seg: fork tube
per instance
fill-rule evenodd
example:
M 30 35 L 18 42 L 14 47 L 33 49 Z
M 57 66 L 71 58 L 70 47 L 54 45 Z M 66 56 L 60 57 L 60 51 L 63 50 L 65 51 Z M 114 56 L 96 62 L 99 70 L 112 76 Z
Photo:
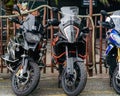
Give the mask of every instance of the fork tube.
M 67 66 L 67 73 L 72 75 L 73 73 L 73 57 L 69 57 L 68 46 L 66 46 L 66 54 Z
M 27 55 L 25 54 L 23 54 L 22 57 L 23 59 L 22 60 L 23 72 L 22 74 L 26 73 L 28 60 L 26 59 Z
M 118 56 L 117 60 L 118 58 L 118 64 L 119 68 L 118 72 L 120 76 L 120 48 L 116 48 L 118 49 Z

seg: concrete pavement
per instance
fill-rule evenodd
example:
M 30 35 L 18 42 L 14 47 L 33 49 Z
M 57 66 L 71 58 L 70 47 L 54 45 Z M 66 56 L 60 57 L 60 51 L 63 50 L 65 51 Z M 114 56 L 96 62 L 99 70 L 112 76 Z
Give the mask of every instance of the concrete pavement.
M 115 93 L 115 92 L 109 85 L 109 79 L 107 75 L 108 74 L 104 74 L 104 76 L 100 74 L 96 74 L 98 75 L 94 75 L 94 77 L 88 77 L 87 83 L 85 88 L 81 94 L 78 96 L 119 96 L 119 95 Z M 41 77 L 41 79 L 38 86 L 29 96 L 67 96 L 62 89 L 63 88 L 58 88 L 57 78 L 58 74 L 56 70 L 54 73 L 50 73 L 51 72 L 47 71 L 49 73 L 44 74 L 42 72 Z M 16 96 L 12 90 L 11 87 L 11 82 L 9 78 L 8 79 L 9 75 L 4 75 L 4 77 L 3 75 L 1 79 L 0 77 L 0 96 Z M 98 76 L 100 77 L 97 77 Z

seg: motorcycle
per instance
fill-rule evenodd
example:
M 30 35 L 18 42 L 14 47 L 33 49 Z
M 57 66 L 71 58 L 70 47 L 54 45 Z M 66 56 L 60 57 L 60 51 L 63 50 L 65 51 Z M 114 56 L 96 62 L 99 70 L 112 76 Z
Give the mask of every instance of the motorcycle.
M 69 7 L 62 7 L 61 10 L 62 17 L 61 19 L 58 23 L 54 23 L 57 22 L 57 21 L 56 20 L 52 20 L 55 21 L 56 22 L 52 22 L 51 21 L 51 25 L 53 25 L 58 24 L 60 31 L 54 34 L 52 42 L 52 62 L 59 72 L 58 81 L 58 87 L 62 87 L 65 93 L 70 96 L 77 96 L 84 88 L 86 84 L 87 80 L 87 73 L 84 62 L 86 45 L 85 36 L 88 34 L 89 30 L 88 28 L 82 27 L 82 21 L 78 16 L 77 18 L 79 8 L 75 6 L 71 6 Z
M 7 47 L 7 53 L 5 53 L 2 57 L 2 58 L 5 62 L 5 64 L 12 74 L 11 81 L 12 79 L 12 88 L 14 92 L 17 96 L 25 96 L 31 93 L 37 86 L 39 82 L 40 78 L 40 71 L 44 66 L 45 68 L 44 60 L 46 53 L 46 46 L 47 42 L 46 38 L 43 37 L 40 32 L 43 31 L 43 28 L 41 24 L 39 24 L 38 28 L 34 24 L 34 26 L 32 25 L 33 30 L 29 30 L 25 27 L 29 25 L 29 20 L 32 18 L 27 18 L 26 20 L 22 21 L 21 21 L 17 18 L 8 18 L 13 22 L 21 25 L 20 32 L 17 32 L 15 36 L 9 40 Z M 16 9 L 17 9 L 18 13 L 20 13 L 18 6 Z M 37 29 L 39 30 L 36 30 Z
M 110 15 L 109 16 L 105 10 L 101 10 L 101 12 L 102 16 L 106 16 L 107 18 L 105 22 L 99 22 L 101 25 L 108 29 L 108 31 L 106 32 L 108 44 L 107 43 L 107 47 L 106 49 L 104 59 L 105 57 L 105 63 L 106 61 L 105 66 L 108 67 L 109 67 L 109 72 L 113 71 L 112 72 L 110 75 L 110 77 L 111 81 L 110 81 L 113 88 L 116 92 L 116 93 L 120 94 L 120 11 L 116 11 L 112 13 L 114 14 Z M 110 57 L 107 61 L 106 59 L 109 57 L 107 56 L 111 56 L 111 60 Z M 109 63 L 112 65 L 107 64 Z M 112 68 L 110 67 L 113 66 Z

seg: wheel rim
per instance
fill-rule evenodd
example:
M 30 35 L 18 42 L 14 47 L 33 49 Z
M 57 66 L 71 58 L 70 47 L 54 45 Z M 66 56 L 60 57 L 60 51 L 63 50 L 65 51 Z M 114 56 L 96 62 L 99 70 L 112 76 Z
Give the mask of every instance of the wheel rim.
M 30 66 L 29 66 L 26 72 L 26 74 L 25 72 L 21 78 L 20 74 L 15 75 L 14 82 L 15 89 L 18 91 L 23 91 L 28 90 L 33 81 L 34 75 L 34 71 L 32 67 Z M 18 69 L 17 73 L 19 71 Z
M 65 71 L 63 76 L 64 84 L 65 88 L 70 92 L 74 91 L 75 90 L 76 90 L 79 85 L 81 76 L 80 74 L 80 70 L 77 64 L 75 64 L 74 69 L 74 71 L 73 76 L 68 76 L 67 72 Z M 68 77 L 69 77 L 69 78 L 68 79 Z M 72 79 L 71 80 L 71 78 L 72 78 Z
M 118 74 L 118 70 L 115 75 L 115 80 L 116 86 L 120 88 L 120 75 Z

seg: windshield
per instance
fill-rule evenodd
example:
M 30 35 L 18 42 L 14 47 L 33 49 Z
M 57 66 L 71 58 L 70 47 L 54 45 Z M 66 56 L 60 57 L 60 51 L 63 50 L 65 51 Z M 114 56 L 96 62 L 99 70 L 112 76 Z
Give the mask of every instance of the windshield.
M 79 12 L 79 8 L 75 6 L 66 7 L 68 6 L 64 7 L 61 8 L 62 15 L 61 24 L 64 25 L 68 22 L 71 21 L 76 22 L 78 24 L 82 23 L 81 22 L 81 20 L 78 16 Z
M 78 15 L 79 11 L 79 8 L 75 6 L 71 6 L 69 7 L 62 7 L 61 10 L 63 15 L 68 15 L 66 14 L 71 15 Z
M 21 29 L 22 27 L 25 31 L 25 29 L 31 31 L 34 29 L 35 29 L 35 16 L 34 16 L 31 14 L 29 14 L 26 18 L 25 22 L 24 22 L 22 26 L 21 24 Z
M 120 10 L 114 12 L 113 13 L 110 17 L 112 18 L 115 25 L 115 29 L 120 32 Z

